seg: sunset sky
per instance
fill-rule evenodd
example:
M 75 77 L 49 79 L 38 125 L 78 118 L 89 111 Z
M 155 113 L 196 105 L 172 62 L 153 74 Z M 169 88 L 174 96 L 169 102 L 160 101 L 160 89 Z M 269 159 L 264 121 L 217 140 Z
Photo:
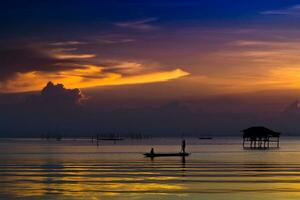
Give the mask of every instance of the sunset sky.
M 171 120 L 170 125 L 184 123 L 191 133 L 202 130 L 211 131 L 211 127 L 225 130 L 231 134 L 246 126 L 267 124 L 291 131 L 300 116 L 300 108 L 297 100 L 300 96 L 300 1 L 292 0 L 208 0 L 171 0 L 149 1 L 134 0 L 86 1 L 58 1 L 52 0 L 39 1 L 35 0 L 17 1 L 1 2 L 0 13 L 0 105 L 7 109 L 2 118 L 11 122 L 7 126 L 16 121 L 30 127 L 24 118 L 39 118 L 40 110 L 39 106 L 52 108 L 58 99 L 67 104 L 80 103 L 84 112 L 95 112 L 94 119 L 87 118 L 81 119 L 82 113 L 78 112 L 78 117 L 71 122 L 83 128 L 96 129 L 99 115 L 108 120 L 107 130 L 123 126 L 123 130 L 135 130 L 139 128 L 135 118 L 140 119 L 141 113 L 145 114 L 141 123 L 147 132 L 153 127 L 152 120 L 157 120 L 156 128 L 162 132 L 168 130 L 163 121 L 169 119 L 169 115 L 182 117 Z M 16 120 L 14 112 L 20 114 L 19 103 L 25 99 L 18 96 L 28 94 L 42 94 L 33 101 L 25 98 L 26 109 L 38 111 L 30 116 L 20 116 Z M 282 115 L 285 111 L 297 114 L 297 120 L 290 120 L 291 115 Z M 281 116 L 289 123 L 295 122 L 293 126 L 277 122 Z M 205 119 L 204 125 L 195 126 Z M 215 122 L 224 124 L 215 127 Z M 53 83 L 45 87 L 49 81 Z M 122 114 L 129 117 L 121 118 Z M 106 115 L 111 115 L 110 121 Z M 237 119 L 244 121 L 236 123 Z M 53 128 L 53 124 L 46 125 Z M 211 113 L 211 118 L 206 116 Z
M 300 0 L 0 0 L 0 199 L 17 200 L 65 200 L 85 199 L 100 200 L 251 200 L 300 200 Z
M 183 1 L 179 0 L 145 1 L 130 0 L 126 1 L 93 1 L 41 1 L 15 1 L 3 2 L 0 9 L 1 40 L 0 53 L 1 66 L 0 71 L 0 89 L 2 93 L 38 91 L 49 81 L 63 84 L 69 88 L 93 88 L 133 84 L 137 85 L 149 83 L 173 82 L 175 85 L 180 79 L 180 84 L 191 92 L 197 93 L 200 89 L 202 95 L 208 93 L 234 93 L 278 89 L 300 89 L 300 55 L 299 38 L 300 2 L 295 1 L 269 0 L 238 1 L 228 0 L 195 1 L 191 0 Z

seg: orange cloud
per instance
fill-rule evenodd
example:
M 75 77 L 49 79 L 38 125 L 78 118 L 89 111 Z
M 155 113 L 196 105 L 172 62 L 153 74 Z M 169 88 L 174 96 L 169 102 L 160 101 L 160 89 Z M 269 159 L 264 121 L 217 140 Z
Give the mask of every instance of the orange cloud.
M 60 59 L 84 59 L 96 57 L 95 56 L 94 54 L 57 54 L 52 56 L 55 58 Z
M 71 88 L 86 88 L 100 86 L 127 85 L 130 84 L 140 84 L 160 82 L 168 81 L 173 79 L 177 79 L 184 76 L 189 75 L 189 73 L 182 70 L 178 69 L 167 71 L 163 71 L 151 72 L 143 74 L 125 76 L 120 73 L 112 72 L 105 72 L 103 68 L 98 66 L 90 65 L 85 65 L 77 69 L 54 72 L 49 72 L 33 71 L 22 73 L 17 73 L 15 77 L 9 80 L 4 83 L 0 83 L 0 88 L 2 92 L 22 92 L 35 91 L 39 90 L 49 81 L 57 83 L 63 83 L 66 87 Z

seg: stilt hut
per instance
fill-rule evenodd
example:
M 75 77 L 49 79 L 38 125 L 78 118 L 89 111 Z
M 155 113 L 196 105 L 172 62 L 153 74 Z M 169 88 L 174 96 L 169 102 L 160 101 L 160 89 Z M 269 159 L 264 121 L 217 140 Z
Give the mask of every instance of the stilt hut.
M 271 147 L 271 144 L 273 147 L 279 148 L 279 138 L 281 133 L 277 132 L 276 132 L 265 127 L 251 127 L 244 130 L 242 130 L 243 134 L 243 146 L 244 148 L 259 149 L 266 149 Z M 276 146 L 273 145 L 275 143 Z

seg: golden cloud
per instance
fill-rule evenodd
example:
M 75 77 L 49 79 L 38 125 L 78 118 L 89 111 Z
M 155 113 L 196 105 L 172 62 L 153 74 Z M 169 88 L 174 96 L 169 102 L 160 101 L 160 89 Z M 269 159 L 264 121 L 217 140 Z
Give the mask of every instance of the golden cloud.
M 94 54 L 56 54 L 52 56 L 57 59 L 84 59 L 96 57 L 95 56 Z
M 66 87 L 71 88 L 86 88 L 100 86 L 126 85 L 131 84 L 142 84 L 149 83 L 162 82 L 170 80 L 179 78 L 190 74 L 180 69 L 171 70 L 167 71 L 159 71 L 146 73 L 137 75 L 133 75 L 125 76 L 120 73 L 112 72 L 106 72 L 103 67 L 92 65 L 85 65 L 76 69 L 53 72 L 33 71 L 22 73 L 17 73 L 14 78 L 9 80 L 4 83 L 0 83 L 0 88 L 2 92 L 19 92 L 38 91 L 49 81 L 57 83 L 63 83 Z

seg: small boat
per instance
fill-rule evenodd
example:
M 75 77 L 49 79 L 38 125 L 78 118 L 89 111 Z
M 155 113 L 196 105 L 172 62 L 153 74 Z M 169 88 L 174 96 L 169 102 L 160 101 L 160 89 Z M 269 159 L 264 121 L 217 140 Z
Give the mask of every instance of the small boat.
M 98 138 L 98 140 L 102 140 L 111 141 L 117 141 L 124 140 L 124 138 Z
M 188 156 L 191 154 L 189 153 L 185 153 L 182 152 L 178 153 L 145 153 L 144 156 L 147 157 L 153 157 L 151 158 L 156 157 L 183 157 Z

